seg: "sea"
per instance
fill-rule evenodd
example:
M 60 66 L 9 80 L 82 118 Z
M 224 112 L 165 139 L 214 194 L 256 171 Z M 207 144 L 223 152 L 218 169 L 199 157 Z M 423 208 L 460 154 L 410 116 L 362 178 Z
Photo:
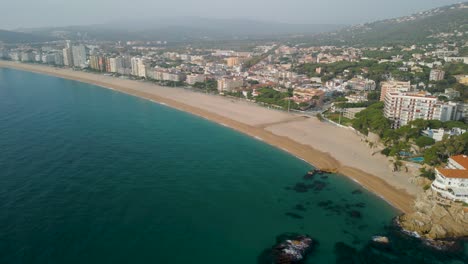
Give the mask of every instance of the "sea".
M 391 205 L 342 175 L 328 174 L 305 177 L 311 165 L 283 151 L 221 125 L 150 101 L 81 82 L 17 70 L 0 68 L 0 263 L 10 264 L 23 263 L 192 263 L 271 263 L 268 256 L 277 239 L 287 234 L 307 234 L 316 241 L 316 246 L 302 263 L 468 263 L 467 251 L 448 252 L 433 250 L 414 238 L 402 234 L 392 224 L 392 219 L 399 214 Z M 387 247 L 370 242 L 373 235 L 387 235 L 391 242 Z

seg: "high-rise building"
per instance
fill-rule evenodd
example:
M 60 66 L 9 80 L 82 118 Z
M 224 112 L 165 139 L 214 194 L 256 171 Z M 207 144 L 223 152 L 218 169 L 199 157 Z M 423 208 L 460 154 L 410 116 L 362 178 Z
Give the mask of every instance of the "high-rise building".
M 143 59 L 138 57 L 132 57 L 131 60 L 131 75 L 132 75 L 145 78 L 146 76 L 146 66 Z
M 219 79 L 217 83 L 218 83 L 218 87 L 217 88 L 219 92 L 230 92 L 235 89 L 243 86 L 243 79 L 241 78 L 234 78 L 224 77 L 220 79 Z
M 380 101 L 384 101 L 385 99 L 386 94 L 392 92 L 392 93 L 397 92 L 407 92 L 411 91 L 411 85 L 409 81 L 408 82 L 392 81 L 388 81 L 384 82 L 381 82 L 381 90 Z
M 412 93 L 390 92 L 386 94 L 385 101 L 384 116 L 393 122 L 392 127 L 397 128 L 406 125 L 410 122 L 417 119 L 447 121 L 455 119 L 457 114 L 457 104 L 453 103 L 447 103 L 439 102 L 437 98 L 425 92 Z
M 239 65 L 240 62 L 238 57 L 230 57 L 226 59 L 227 65 L 229 67 L 233 67 Z
M 73 66 L 77 67 L 84 68 L 87 66 L 86 63 L 87 58 L 86 55 L 86 49 L 84 45 L 79 45 L 75 46 L 72 46 L 73 65 Z
M 71 48 L 64 48 L 63 51 L 63 57 L 64 65 L 66 66 L 73 67 L 73 57 Z
M 54 61 L 55 65 L 62 66 L 60 65 L 64 65 L 63 53 L 61 52 L 57 52 L 57 50 L 54 54 Z
M 201 74 L 190 74 L 192 75 L 187 75 L 186 80 L 186 82 L 190 85 L 194 85 L 196 83 L 200 83 L 205 81 L 205 75 Z
M 41 57 L 41 59 L 42 63 L 49 64 L 54 64 L 55 62 L 55 54 L 43 54 Z
M 24 62 L 29 62 L 34 60 L 34 58 L 33 53 L 29 51 L 26 51 L 21 53 L 21 61 Z
M 113 73 L 117 73 L 118 72 L 118 68 L 121 68 L 122 66 L 122 58 L 120 57 L 116 57 L 118 58 L 109 58 L 109 71 Z
M 429 81 L 439 81 L 444 79 L 445 73 L 443 70 L 437 69 L 432 69 L 430 73 Z

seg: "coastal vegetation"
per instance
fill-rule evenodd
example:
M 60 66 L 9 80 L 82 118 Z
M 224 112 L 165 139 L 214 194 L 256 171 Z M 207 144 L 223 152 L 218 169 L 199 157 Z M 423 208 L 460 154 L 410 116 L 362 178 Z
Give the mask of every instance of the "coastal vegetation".
M 423 130 L 427 128 L 438 129 L 440 128 L 447 129 L 457 128 L 468 129 L 468 124 L 458 121 L 453 121 L 443 122 L 436 120 L 423 120 L 419 119 L 411 122 L 409 124 L 396 129 L 391 129 L 391 121 L 384 117 L 382 110 L 384 106 L 383 102 L 378 102 L 371 105 L 366 109 L 357 114 L 355 119 L 352 122 L 352 127 L 366 136 L 370 132 L 377 134 L 380 138 L 385 147 L 382 151 L 382 154 L 400 159 L 412 155 L 424 155 L 424 162 L 430 165 L 437 165 L 446 161 L 449 156 L 463 153 L 468 155 L 468 134 L 466 133 L 458 136 L 446 137 L 441 141 L 437 142 L 434 139 L 421 135 Z
M 376 60 L 370 59 L 356 62 L 342 61 L 331 63 L 307 63 L 299 65 L 296 69 L 297 72 L 301 74 L 305 74 L 310 77 L 321 77 L 322 82 L 325 82 L 335 78 L 347 78 L 349 79 L 356 75 L 360 75 L 366 78 L 376 81 L 377 84 L 386 79 L 386 76 L 390 75 L 396 79 L 404 81 L 421 82 L 428 82 L 429 80 L 430 68 L 421 65 L 422 71 L 420 72 L 401 71 L 401 67 L 404 66 L 402 62 L 386 62 L 380 63 Z M 316 69 L 321 67 L 321 72 L 317 74 Z

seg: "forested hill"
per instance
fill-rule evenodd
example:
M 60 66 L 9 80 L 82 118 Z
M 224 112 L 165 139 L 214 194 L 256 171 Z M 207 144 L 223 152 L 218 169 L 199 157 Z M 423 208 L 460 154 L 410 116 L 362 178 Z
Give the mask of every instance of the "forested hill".
M 311 44 L 318 45 L 334 45 L 375 46 L 404 44 L 420 44 L 442 40 L 454 41 L 465 40 L 468 38 L 466 33 L 468 30 L 468 2 L 437 8 L 408 16 L 374 22 L 350 27 L 331 33 L 325 33 L 315 37 L 310 40 Z

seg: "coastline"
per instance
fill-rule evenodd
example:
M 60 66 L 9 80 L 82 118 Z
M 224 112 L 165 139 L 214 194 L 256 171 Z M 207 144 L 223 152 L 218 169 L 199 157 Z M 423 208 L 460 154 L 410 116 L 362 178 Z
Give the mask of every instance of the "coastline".
M 235 102 L 230 99 L 218 96 L 202 94 L 175 88 L 168 88 L 144 82 L 123 79 L 78 71 L 47 66 L 0 61 L 0 68 L 3 67 L 34 72 L 87 83 L 110 89 L 148 100 L 204 118 L 235 130 L 283 150 L 308 163 L 320 169 L 332 171 L 346 176 L 383 199 L 402 212 L 409 213 L 413 211 L 413 204 L 416 194 L 413 189 L 404 189 L 405 183 L 401 178 L 389 176 L 384 161 L 375 164 L 372 160 L 380 157 L 372 157 L 362 146 L 354 144 L 362 143 L 350 134 L 336 134 L 338 130 L 330 125 L 322 124 L 316 120 L 298 118 L 301 114 L 292 114 L 270 110 L 251 104 L 243 102 Z M 333 140 L 338 139 L 338 143 L 328 142 L 314 138 L 310 134 L 313 129 L 321 131 Z M 336 146 L 347 147 L 357 150 L 356 152 L 340 148 Z M 356 167 L 350 166 L 356 162 Z

